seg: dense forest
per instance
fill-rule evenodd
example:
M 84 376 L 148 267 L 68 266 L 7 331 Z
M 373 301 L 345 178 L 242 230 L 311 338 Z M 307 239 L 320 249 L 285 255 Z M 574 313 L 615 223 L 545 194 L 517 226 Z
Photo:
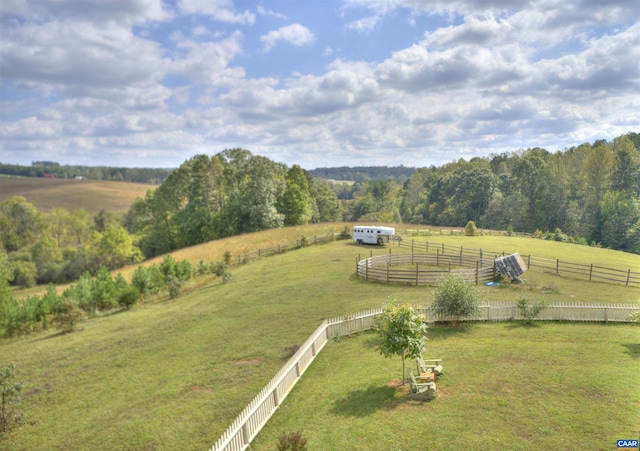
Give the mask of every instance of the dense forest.
M 394 179 L 397 181 L 403 182 L 411 176 L 417 168 L 400 166 L 396 167 L 380 166 L 363 166 L 361 167 L 347 167 L 319 168 L 308 171 L 313 177 L 330 180 L 343 181 L 353 181 L 358 182 Z
M 13 271 L 13 283 L 21 285 L 75 280 L 86 271 L 94 273 L 101 267 L 111 269 L 214 239 L 277 227 L 315 222 L 354 221 L 377 223 L 405 223 L 465 227 L 471 220 L 480 228 L 528 232 L 538 237 L 607 247 L 640 254 L 640 134 L 628 133 L 609 142 L 602 140 L 552 153 L 542 148 L 532 148 L 466 161 L 462 159 L 437 167 L 418 168 L 405 180 L 389 177 L 345 183 L 319 179 L 297 165 L 290 167 L 243 149 L 228 149 L 213 156 L 196 155 L 171 172 L 158 187 L 149 189 L 144 199 L 138 198 L 122 218 L 104 210 L 92 218 L 85 210 L 68 211 L 58 208 L 42 214 L 22 197 L 14 197 L 0 202 L 0 255 Z
M 228 236 L 284 226 L 304 224 L 311 222 L 329 222 L 341 219 L 341 207 L 335 194 L 327 181 L 315 179 L 308 172 L 295 164 L 291 168 L 243 149 L 229 149 L 213 156 L 197 155 L 184 163 L 172 173 L 158 189 L 148 192 L 146 198 L 136 201 L 125 218 L 124 225 L 135 236 L 144 255 L 149 257 L 166 253 L 176 249 Z

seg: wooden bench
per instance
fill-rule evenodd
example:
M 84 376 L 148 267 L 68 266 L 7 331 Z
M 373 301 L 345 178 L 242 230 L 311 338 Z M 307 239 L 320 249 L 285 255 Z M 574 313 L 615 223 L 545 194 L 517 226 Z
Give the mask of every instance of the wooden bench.
M 411 368 L 408 369 L 410 385 L 410 393 L 408 396 L 409 398 L 419 400 L 433 400 L 436 396 L 436 384 L 433 382 L 427 382 L 421 383 L 417 381 L 415 377 Z
M 417 366 L 417 373 L 424 373 L 433 372 L 438 379 L 443 373 L 442 359 L 424 359 L 419 356 L 416 360 Z

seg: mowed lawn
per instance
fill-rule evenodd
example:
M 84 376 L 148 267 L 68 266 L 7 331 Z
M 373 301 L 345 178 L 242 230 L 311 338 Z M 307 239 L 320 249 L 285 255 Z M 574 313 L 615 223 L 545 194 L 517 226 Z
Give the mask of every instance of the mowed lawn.
M 103 209 L 111 213 L 122 214 L 126 213 L 137 197 L 144 198 L 148 190 L 158 186 L 138 183 L 109 181 L 64 179 L 54 179 L 31 177 L 15 177 L 1 176 L 0 181 L 0 202 L 15 196 L 23 196 L 41 212 L 46 212 L 53 208 L 64 208 L 68 210 L 83 209 L 92 214 L 97 214 Z
M 458 328 L 436 326 L 429 329 L 426 356 L 443 358 L 444 374 L 437 382 L 437 398 L 430 402 L 407 399 L 407 387 L 398 386 L 402 366 L 400 357 L 385 359 L 377 350 L 377 335 L 369 333 L 328 343 L 251 446 L 255 450 L 273 450 L 281 434 L 300 431 L 308 441 L 308 449 L 355 450 L 458 450 L 463 449 L 508 450 L 612 450 L 620 438 L 636 439 L 640 433 L 640 390 L 638 386 L 640 370 L 640 327 L 625 325 L 539 323 L 532 328 L 515 323 L 481 323 Z M 415 369 L 415 361 L 409 361 L 409 365 Z
M 415 303 L 431 302 L 430 288 L 366 283 L 354 277 L 356 258 L 389 252 L 387 248 L 357 246 L 346 240 L 275 255 L 240 267 L 231 267 L 232 278 L 229 284 L 193 282 L 181 297 L 136 306 L 133 310 L 85 321 L 71 334 L 59 334 L 55 331 L 0 342 L 0 367 L 13 361 L 26 385 L 22 402 L 29 421 L 0 442 L 0 449 L 207 449 L 287 360 L 293 347 L 302 344 L 324 319 L 382 305 L 389 298 Z M 446 384 L 457 380 L 460 387 L 490 384 L 502 380 L 492 367 L 506 368 L 521 334 L 534 334 L 559 328 L 560 342 L 552 334 L 538 339 L 539 355 L 548 357 L 547 366 L 519 374 L 538 387 L 538 373 L 557 378 L 565 368 L 557 353 L 571 351 L 587 371 L 572 383 L 578 387 L 591 380 L 631 392 L 629 405 L 638 420 L 639 402 L 636 391 L 640 327 L 619 325 L 544 324 L 536 328 L 491 324 L 451 331 L 431 331 L 429 344 L 450 342 L 453 348 L 432 350 L 448 361 L 441 391 L 446 395 Z M 360 339 L 346 339 L 328 347 L 302 380 L 322 384 L 320 394 L 329 402 L 347 398 L 346 404 L 357 406 L 359 400 L 366 402 L 368 387 L 373 386 L 373 397 L 388 397 L 387 383 L 400 375 L 400 362 L 382 359 L 364 335 L 364 348 L 348 351 Z M 537 284 L 497 289 L 481 288 L 489 298 L 514 299 L 523 292 L 540 295 L 540 287 L 555 284 L 554 299 L 575 297 L 604 302 L 626 302 L 640 300 L 640 289 L 597 283 L 583 283 L 551 275 L 530 273 L 528 280 L 535 278 Z M 216 262 L 230 244 L 226 240 L 184 250 L 181 258 Z M 483 411 L 486 425 L 500 424 L 505 414 L 481 407 L 480 390 L 464 389 L 467 405 Z M 416 429 L 412 448 L 423 448 L 423 426 L 414 426 L 415 419 L 395 417 L 384 420 Z M 478 354 L 474 371 L 450 359 L 479 343 Z M 333 354 L 343 355 L 350 364 L 325 363 L 336 372 L 327 378 L 313 376 Z M 502 394 L 521 390 L 520 386 L 509 388 L 510 382 L 521 377 L 509 376 L 487 393 L 499 400 Z M 575 404 L 588 403 L 590 390 L 574 390 Z M 464 426 L 452 420 L 448 434 L 451 441 Z M 243 244 L 251 250 L 259 247 L 258 238 L 249 234 Z M 554 391 L 543 397 L 529 395 L 527 408 L 542 399 L 560 395 Z M 533 345 L 517 353 L 525 368 Z M 337 414 L 346 427 L 360 416 Z M 319 440 L 312 449 L 332 449 L 332 442 Z M 591 336 L 600 347 L 581 349 Z M 527 240 L 513 244 L 525 254 Z M 334 386 L 343 391 L 335 396 L 326 390 Z M 365 395 L 348 398 L 355 387 Z M 575 423 L 575 438 L 585 432 Z M 471 370 L 471 379 L 456 379 Z

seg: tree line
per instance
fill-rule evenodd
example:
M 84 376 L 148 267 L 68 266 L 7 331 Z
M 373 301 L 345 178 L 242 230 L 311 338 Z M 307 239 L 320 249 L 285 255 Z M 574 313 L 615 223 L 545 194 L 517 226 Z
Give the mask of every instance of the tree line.
M 365 181 L 393 179 L 402 183 L 407 179 L 415 172 L 416 168 L 400 166 L 395 167 L 381 166 L 370 166 L 348 167 L 345 166 L 341 167 L 334 167 L 318 168 L 308 171 L 315 178 L 320 178 L 329 180 L 350 181 L 361 182 Z
M 289 168 L 284 164 L 274 162 L 263 156 L 253 155 L 250 151 L 237 148 L 223 151 L 213 156 L 198 155 L 186 161 L 167 178 L 157 189 L 148 191 L 144 199 L 137 199 L 125 217 L 124 225 L 134 237 L 146 258 L 167 253 L 177 249 L 229 236 L 277 227 L 298 225 L 316 222 L 333 222 L 341 219 L 341 206 L 334 191 L 327 181 L 314 179 L 309 172 L 296 165 Z
M 462 159 L 437 167 L 418 168 L 403 183 L 391 178 L 346 184 L 317 179 L 298 165 L 288 166 L 239 148 L 225 150 L 213 156 L 197 155 L 186 161 L 157 187 L 148 191 L 144 199 L 137 199 L 122 219 L 104 211 L 92 218 L 86 211 L 57 209 L 42 214 L 21 196 L 0 202 L 0 253 L 4 253 L 14 269 L 13 283 L 28 286 L 41 283 L 74 281 L 86 271 L 94 273 L 101 267 L 113 269 L 185 247 L 224 237 L 276 227 L 343 220 L 377 223 L 407 223 L 464 227 L 471 221 L 480 228 L 529 232 L 536 236 L 603 246 L 640 254 L 640 134 L 629 133 L 609 141 L 600 140 L 553 153 L 541 148 L 533 148 L 466 161 Z M 56 167 L 50 161 L 42 167 Z
M 116 216 L 103 210 L 93 217 L 84 209 L 70 211 L 63 208 L 55 208 L 47 212 L 40 212 L 22 196 L 15 196 L 0 203 L 0 256 L 11 268 L 10 279 L 16 285 L 30 287 L 39 284 L 72 282 L 85 272 L 95 273 L 101 266 L 110 270 L 129 264 L 140 262 L 144 257 L 135 243 L 134 238 L 120 223 Z
M 229 149 L 214 156 L 198 155 L 186 161 L 157 188 L 149 190 L 144 199 L 138 198 L 122 218 L 103 210 L 93 217 L 83 209 L 69 211 L 63 208 L 55 208 L 47 212 L 40 212 L 23 197 L 15 196 L 0 203 L 0 252 L 11 266 L 11 282 L 15 285 L 30 287 L 39 284 L 72 282 L 86 272 L 94 275 L 101 267 L 111 270 L 184 247 L 228 236 L 276 227 L 309 223 L 339 221 L 341 217 L 341 205 L 327 182 L 313 179 L 308 172 L 296 165 L 291 168 L 241 149 Z
M 469 161 L 462 159 L 437 167 L 418 168 L 403 185 L 393 180 L 357 182 L 351 185 L 334 184 L 334 188 L 343 202 L 343 219 L 350 221 L 409 223 L 463 227 L 470 221 L 482 228 L 528 232 L 540 236 L 552 234 L 563 240 L 572 240 L 584 244 L 592 244 L 640 254 L 640 134 L 629 133 L 609 141 L 600 140 L 553 153 L 541 148 L 534 148 L 473 159 Z
M 140 183 L 159 185 L 169 176 L 173 169 L 149 168 L 105 167 L 100 166 L 94 167 L 78 165 L 61 165 L 55 162 L 47 161 L 33 161 L 31 166 L 27 166 L 7 164 L 0 163 L 0 174 L 30 177 L 51 177 L 69 179 L 81 177 L 94 180 L 117 181 Z

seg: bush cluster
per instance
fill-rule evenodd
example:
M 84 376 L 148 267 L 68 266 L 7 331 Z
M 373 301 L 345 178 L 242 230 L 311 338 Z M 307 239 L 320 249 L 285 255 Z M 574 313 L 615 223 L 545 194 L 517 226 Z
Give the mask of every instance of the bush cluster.
M 54 285 L 49 285 L 45 294 L 41 296 L 33 296 L 22 299 L 15 298 L 7 292 L 0 296 L 0 337 L 11 337 L 49 328 L 52 325 L 64 331 L 72 331 L 77 323 L 83 319 L 118 309 L 129 309 L 141 299 L 167 290 L 171 298 L 178 296 L 185 282 L 196 275 L 213 274 L 221 278 L 225 283 L 229 281 L 231 276 L 224 261 L 207 264 L 201 261 L 196 272 L 188 260 L 176 261 L 171 255 L 167 255 L 159 265 L 139 266 L 135 271 L 130 285 L 120 273 L 114 277 L 107 268 L 102 267 L 93 274 L 86 272 L 81 275 L 76 282 L 59 295 Z

